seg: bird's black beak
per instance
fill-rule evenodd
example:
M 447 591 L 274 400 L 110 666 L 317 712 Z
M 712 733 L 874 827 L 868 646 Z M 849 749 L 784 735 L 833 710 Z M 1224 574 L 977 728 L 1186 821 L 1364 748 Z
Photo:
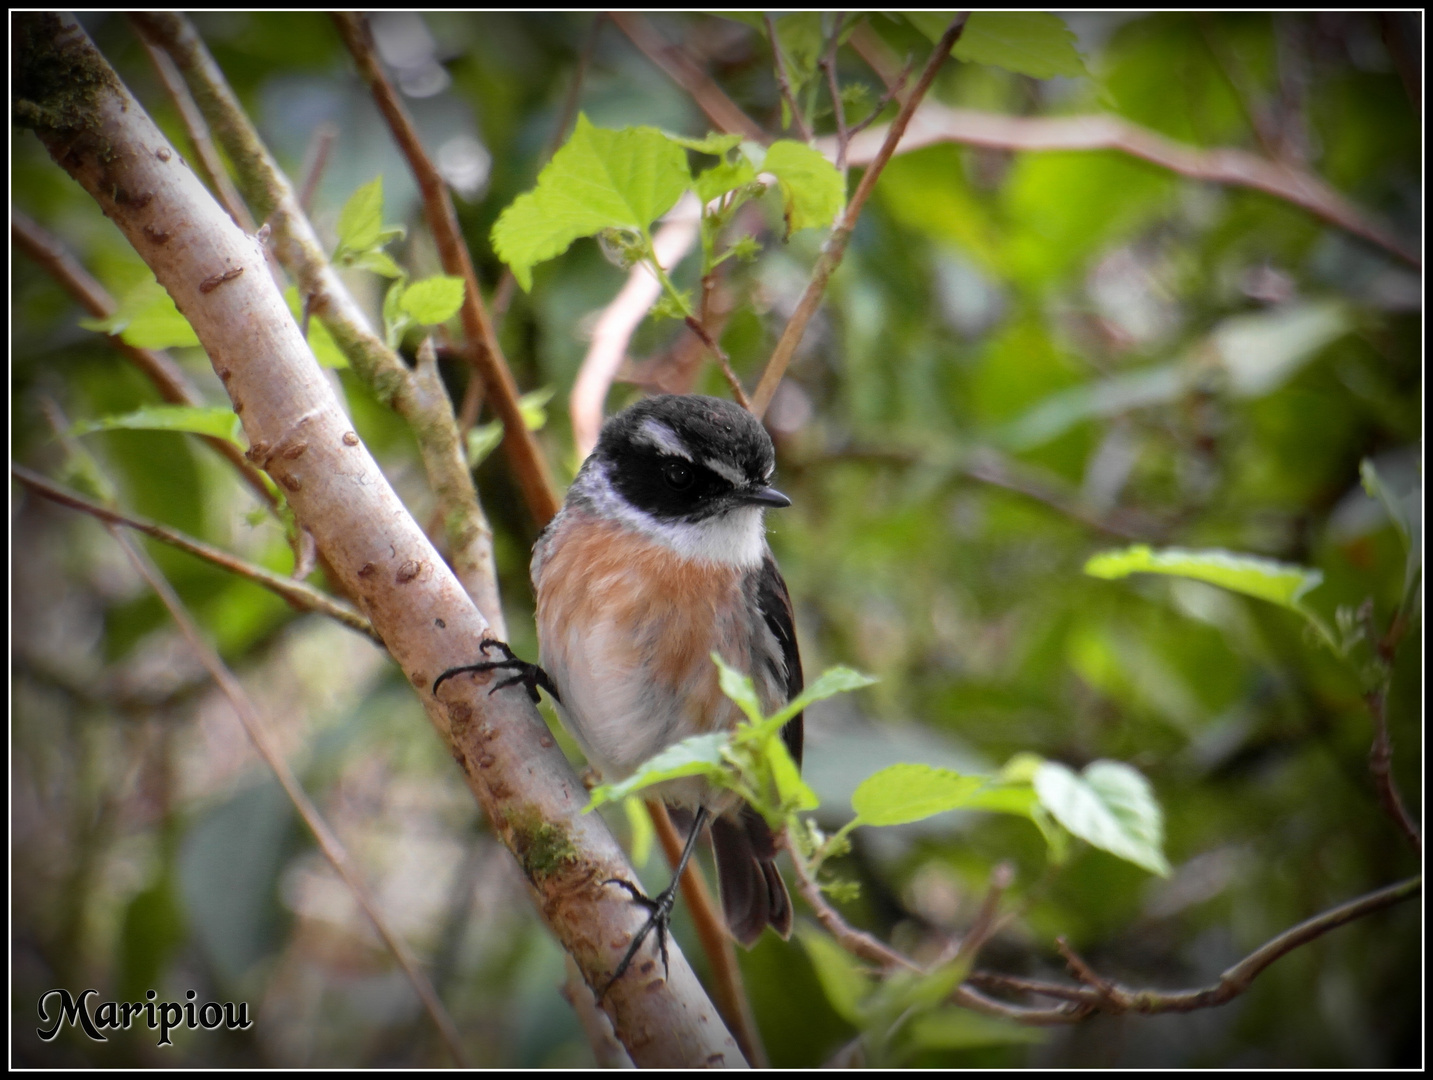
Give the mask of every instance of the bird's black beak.
M 744 504 L 768 506 L 775 508 L 790 507 L 792 503 L 789 497 L 769 486 L 768 485 L 738 493 L 738 498 Z

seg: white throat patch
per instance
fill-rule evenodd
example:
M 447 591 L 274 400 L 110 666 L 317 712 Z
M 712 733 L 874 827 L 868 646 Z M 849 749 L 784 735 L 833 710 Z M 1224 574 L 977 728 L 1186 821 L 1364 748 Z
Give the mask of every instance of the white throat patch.
M 757 506 L 740 506 L 700 521 L 664 521 L 633 506 L 614 489 L 605 465 L 589 459 L 592 469 L 584 469 L 577 482 L 598 516 L 617 521 L 685 558 L 723 564 L 748 569 L 761 566 L 766 550 L 763 507 Z

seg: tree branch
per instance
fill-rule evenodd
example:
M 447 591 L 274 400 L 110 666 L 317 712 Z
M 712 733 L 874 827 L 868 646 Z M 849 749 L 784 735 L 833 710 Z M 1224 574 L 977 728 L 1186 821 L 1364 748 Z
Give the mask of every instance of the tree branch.
M 965 27 L 969 13 L 962 13 L 954 19 L 937 44 L 917 84 L 884 135 L 880 150 L 871 158 L 839 222 L 833 229 L 813 270 L 811 279 L 783 333 L 752 396 L 752 411 L 759 419 L 764 415 L 810 321 L 820 304 L 830 278 L 840 264 L 847 244 L 861 211 L 882 171 L 899 143 L 913 114 Z M 852 154 L 852 164 L 858 160 Z
M 900 143 L 902 153 L 945 141 L 1014 151 L 1115 150 L 1196 179 L 1257 190 L 1298 206 L 1328 223 L 1375 244 L 1415 268 L 1421 268 L 1421 255 L 1314 173 L 1241 150 L 1224 148 L 1199 149 L 1183 144 L 1111 114 L 1046 118 L 1006 116 L 928 102 L 918 112 Z M 847 152 L 852 166 L 876 160 L 889 129 L 876 127 L 852 139 Z M 817 140 L 817 145 L 829 158 L 835 155 L 836 145 L 830 137 Z
M 582 813 L 587 795 L 527 697 L 519 688 L 489 697 L 484 677 L 451 680 L 441 702 L 428 690 L 439 673 L 479 656 L 488 624 L 404 507 L 354 432 L 268 274 L 254 240 L 237 229 L 127 91 L 73 19 L 42 13 L 16 15 L 15 115 L 34 130 L 56 160 L 85 187 L 151 266 L 203 343 L 242 418 L 254 457 L 287 493 L 291 506 L 398 661 L 501 840 L 518 859 L 546 921 L 592 986 L 603 986 L 647 914 L 607 880 L 633 874 L 620 849 L 598 815 Z M 662 979 L 654 953 L 647 952 L 602 999 L 615 1031 L 639 1066 L 742 1064 L 741 1056 L 679 949 L 672 946 L 670 980 Z M 161 224 L 172 233 L 169 244 L 155 245 L 143 229 Z M 60 86 L 52 75 L 56 65 L 77 75 Z
M 456 573 L 499 636 L 506 636 L 492 552 L 491 530 L 477 500 L 447 395 L 425 392 L 399 358 L 370 327 L 365 316 L 329 264 L 311 224 L 301 210 L 295 192 L 260 139 L 252 123 L 192 26 L 181 16 L 165 13 L 134 14 L 132 18 L 142 34 L 153 37 L 176 63 L 198 105 L 234 163 L 247 198 L 272 229 L 278 259 L 296 280 L 306 309 L 318 316 L 352 365 L 379 398 L 407 420 L 417 440 L 431 487 L 442 509 L 449 554 Z
M 718 130 L 738 134 L 764 144 L 771 140 L 764 130 L 753 120 L 699 67 L 695 64 L 682 48 L 666 42 L 643 15 L 609 11 L 608 16 L 646 57 L 691 95 Z
M 104 288 L 64 249 L 59 240 L 18 209 L 11 206 L 12 241 L 55 280 L 93 317 L 103 319 L 113 314 L 118 306 Z M 207 403 L 180 366 L 165 352 L 139 348 L 126 343 L 120 334 L 108 334 L 105 339 L 150 380 L 164 400 L 172 404 L 202 407 Z M 271 508 L 279 505 L 276 494 L 233 442 L 214 436 L 196 436 L 231 463 L 245 483 Z
M 545 526 L 561 506 L 545 460 L 522 417 L 518 391 L 484 304 L 467 247 L 464 243 L 448 187 L 426 152 L 411 119 L 379 63 L 366 20 L 354 13 L 334 13 L 333 19 L 404 156 L 417 183 L 427 219 L 445 273 L 462 278 L 465 286 L 461 316 L 473 365 L 483 381 L 486 397 L 504 425 L 504 447 L 529 509 L 539 528 Z
M 55 502 L 91 515 L 106 523 L 126 526 L 186 552 L 272 591 L 297 609 L 322 614 L 368 637 L 379 645 L 383 644 L 367 618 L 325 593 L 298 580 L 278 574 L 167 527 L 136 516 L 122 514 L 54 484 L 43 476 L 17 464 L 11 464 L 11 475 L 29 489 Z

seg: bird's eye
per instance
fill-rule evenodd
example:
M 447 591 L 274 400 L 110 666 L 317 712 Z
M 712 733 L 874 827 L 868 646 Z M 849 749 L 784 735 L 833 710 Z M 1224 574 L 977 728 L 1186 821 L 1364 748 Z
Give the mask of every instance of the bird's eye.
M 692 468 L 689 464 L 679 461 L 669 461 L 662 465 L 662 476 L 668 487 L 675 491 L 681 492 L 686 490 L 692 486 L 695 476 Z

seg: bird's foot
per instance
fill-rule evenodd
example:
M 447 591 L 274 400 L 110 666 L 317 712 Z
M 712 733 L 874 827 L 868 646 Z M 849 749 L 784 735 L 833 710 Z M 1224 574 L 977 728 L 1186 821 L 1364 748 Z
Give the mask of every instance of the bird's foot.
M 445 681 L 460 674 L 485 672 L 504 669 L 515 670 L 514 674 L 496 683 L 489 691 L 490 695 L 511 685 L 522 684 L 535 704 L 540 701 L 539 687 L 546 690 L 556 700 L 561 700 L 555 686 L 547 674 L 541 667 L 518 658 L 506 643 L 491 639 L 484 639 L 480 647 L 484 654 L 490 647 L 498 649 L 504 656 L 502 660 L 488 661 L 451 668 L 441 674 L 432 685 L 435 696 L 440 685 Z
M 620 879 L 609 879 L 603 884 L 614 884 L 623 888 L 631 894 L 633 901 L 645 907 L 649 913 L 647 921 L 636 934 L 613 974 L 598 995 L 599 1002 L 628 969 L 645 939 L 655 928 L 660 953 L 663 961 L 664 977 L 669 977 L 669 962 L 667 944 L 671 914 L 680 878 L 675 876 L 672 883 L 654 898 L 649 898 L 630 882 Z

